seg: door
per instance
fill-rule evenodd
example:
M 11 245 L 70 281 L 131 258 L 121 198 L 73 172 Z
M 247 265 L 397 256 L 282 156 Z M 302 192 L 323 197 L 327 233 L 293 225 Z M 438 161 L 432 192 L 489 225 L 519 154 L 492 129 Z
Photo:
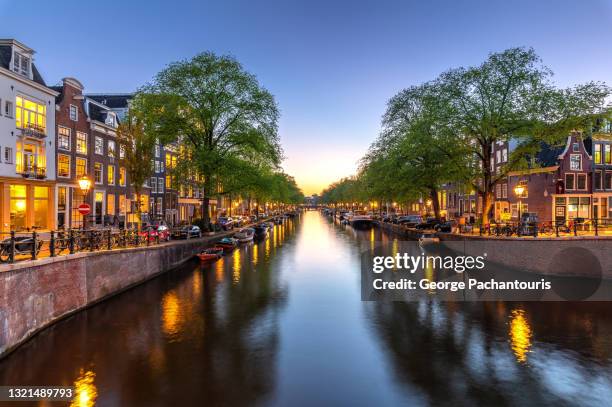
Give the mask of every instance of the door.
M 95 191 L 94 200 L 94 206 L 93 210 L 94 220 L 95 225 L 101 226 L 103 222 L 104 208 L 104 191 Z

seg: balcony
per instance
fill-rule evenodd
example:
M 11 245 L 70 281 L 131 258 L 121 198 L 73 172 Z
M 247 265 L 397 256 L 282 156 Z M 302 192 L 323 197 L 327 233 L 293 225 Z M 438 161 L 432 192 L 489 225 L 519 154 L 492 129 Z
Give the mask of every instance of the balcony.
M 21 130 L 21 136 L 26 137 L 28 137 L 38 139 L 42 139 L 46 138 L 46 132 L 45 128 L 32 123 L 27 123 Z
M 22 175 L 24 178 L 45 179 L 46 177 L 46 167 L 43 167 L 34 166 L 30 167 L 24 167 L 24 168 L 20 170 L 18 168 L 17 173 Z

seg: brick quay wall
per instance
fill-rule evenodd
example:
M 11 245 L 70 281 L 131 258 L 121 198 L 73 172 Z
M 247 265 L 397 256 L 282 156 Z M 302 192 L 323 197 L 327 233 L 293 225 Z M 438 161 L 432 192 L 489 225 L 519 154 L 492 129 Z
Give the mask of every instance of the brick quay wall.
M 119 249 L 110 251 L 88 252 L 5 265 L 0 266 L 0 358 L 46 327 L 63 318 L 172 269 L 191 259 L 207 245 L 229 233 L 209 237 L 172 242 L 146 247 Z

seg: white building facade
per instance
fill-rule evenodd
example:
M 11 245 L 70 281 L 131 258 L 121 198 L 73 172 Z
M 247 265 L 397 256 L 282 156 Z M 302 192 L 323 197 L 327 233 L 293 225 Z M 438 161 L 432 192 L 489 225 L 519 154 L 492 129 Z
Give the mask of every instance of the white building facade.
M 0 39 L 0 231 L 5 232 L 12 230 L 19 231 L 35 229 L 47 230 L 55 228 L 56 216 L 55 169 L 55 116 L 57 92 L 47 87 L 34 62 L 34 51 L 18 41 L 11 39 Z

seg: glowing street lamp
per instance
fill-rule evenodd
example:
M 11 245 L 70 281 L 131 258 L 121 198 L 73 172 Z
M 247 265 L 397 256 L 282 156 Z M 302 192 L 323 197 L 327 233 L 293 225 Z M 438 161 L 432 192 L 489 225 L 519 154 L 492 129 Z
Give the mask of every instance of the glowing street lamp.
M 84 194 L 88 194 L 86 193 L 90 190 L 91 184 L 91 180 L 85 175 L 84 175 L 78 179 L 78 183 L 81 190 Z
M 519 223 L 521 220 L 521 209 L 522 205 L 521 198 L 522 198 L 524 193 L 527 189 L 525 185 L 520 183 L 515 186 L 514 191 L 518 199 L 518 217 Z

